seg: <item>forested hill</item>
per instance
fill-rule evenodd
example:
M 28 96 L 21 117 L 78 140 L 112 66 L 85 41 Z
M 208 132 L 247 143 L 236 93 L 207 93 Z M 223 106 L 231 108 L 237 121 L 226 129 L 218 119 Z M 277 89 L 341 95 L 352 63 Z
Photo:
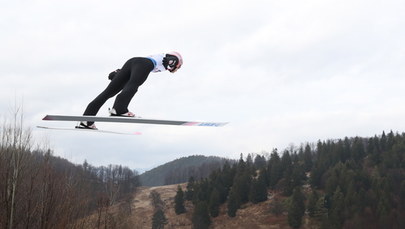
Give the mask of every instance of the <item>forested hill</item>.
M 190 177 L 194 177 L 196 179 L 205 178 L 213 171 L 220 168 L 225 162 L 230 160 L 218 157 L 212 156 L 193 155 L 193 156 L 183 157 L 170 162 L 164 164 L 146 172 L 140 175 L 141 186 L 158 186 L 172 184 L 182 183 L 187 182 Z
M 269 200 L 272 207 L 260 216 L 269 219 L 272 215 L 287 216 L 288 224 L 293 228 L 405 228 L 405 134 L 396 134 L 390 133 L 368 138 L 359 137 L 320 141 L 314 144 L 305 144 L 295 149 L 289 149 L 279 152 L 275 149 L 264 163 L 257 163 L 249 156 L 245 159 L 241 157 L 238 163 L 231 166 L 225 164 L 222 169 L 217 170 L 206 179 L 189 182 L 185 194 L 186 199 L 191 201 L 195 206 L 194 214 L 196 221 L 192 224 L 204 224 L 206 229 L 221 213 L 220 209 L 224 204 L 228 216 L 235 217 L 239 209 L 245 209 L 253 204 Z

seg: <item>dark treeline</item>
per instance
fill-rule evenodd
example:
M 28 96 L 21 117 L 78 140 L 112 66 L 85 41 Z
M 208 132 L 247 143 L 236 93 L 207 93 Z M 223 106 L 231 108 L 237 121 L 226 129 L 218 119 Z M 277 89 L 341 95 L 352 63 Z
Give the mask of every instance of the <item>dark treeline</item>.
M 109 207 L 119 201 L 126 203 L 131 201 L 132 194 L 139 184 L 137 172 L 121 166 L 94 167 L 86 162 L 82 165 L 75 165 L 64 159 L 52 156 L 51 150 L 33 149 L 33 141 L 30 130 L 23 129 L 21 123 L 16 115 L 16 119 L 9 123 L 4 123 L 0 130 L 0 227 L 5 229 L 20 228 L 97 228 L 103 227 L 114 228 L 114 218 L 109 211 Z M 92 222 L 84 220 L 86 215 L 97 213 L 97 219 Z
M 272 214 L 280 215 L 284 212 L 288 214 L 288 224 L 294 228 L 299 228 L 302 224 L 304 215 L 310 219 L 311 224 L 319 228 L 405 228 L 405 134 L 395 134 L 392 132 L 369 138 L 346 138 L 338 140 L 320 141 L 316 144 L 305 144 L 297 148 L 291 148 L 280 153 L 275 148 L 268 159 L 260 155 L 249 155 L 245 158 L 241 157 L 238 163 L 225 165 L 211 174 L 208 178 L 197 180 L 190 178 L 184 194 L 184 200 L 192 201 L 194 205 L 193 222 L 194 228 L 207 228 L 210 224 L 211 218 L 219 215 L 219 207 L 225 204 L 227 214 L 231 217 L 236 216 L 238 210 L 246 203 L 258 203 L 274 197 L 271 210 Z

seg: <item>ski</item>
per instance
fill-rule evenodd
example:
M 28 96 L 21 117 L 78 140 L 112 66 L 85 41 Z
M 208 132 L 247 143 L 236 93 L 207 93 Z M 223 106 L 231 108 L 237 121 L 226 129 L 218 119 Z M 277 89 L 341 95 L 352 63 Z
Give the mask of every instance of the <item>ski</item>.
M 101 130 L 99 129 L 95 130 L 91 129 L 75 128 L 70 128 L 56 127 L 38 126 L 37 127 L 37 128 L 51 130 L 63 130 L 78 131 L 82 131 L 98 133 L 118 134 L 123 135 L 141 135 L 141 133 L 139 132 L 134 132 L 130 133 L 113 131 L 105 130 Z
M 147 119 L 132 117 L 128 117 L 112 116 L 108 117 L 90 116 L 78 116 L 56 115 L 46 115 L 42 120 L 53 121 L 78 121 L 101 122 L 112 122 L 127 123 L 150 124 L 169 125 L 192 126 L 222 127 L 228 123 L 226 122 L 206 122 L 184 121 L 165 120 L 153 119 Z

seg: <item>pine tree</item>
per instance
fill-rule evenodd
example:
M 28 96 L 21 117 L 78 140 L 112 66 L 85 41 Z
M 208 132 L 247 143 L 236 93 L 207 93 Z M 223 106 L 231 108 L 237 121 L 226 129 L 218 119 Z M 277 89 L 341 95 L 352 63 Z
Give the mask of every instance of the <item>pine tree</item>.
M 224 186 L 226 190 L 230 190 L 230 188 L 233 184 L 234 177 L 236 172 L 236 170 L 235 166 L 231 167 L 231 166 L 227 160 L 223 166 L 221 173 L 221 182 L 223 186 Z M 227 193 L 226 193 L 227 195 L 229 194 Z
M 379 218 L 379 222 L 381 227 L 384 227 L 384 225 L 388 225 L 390 220 L 389 219 L 389 215 L 392 209 L 389 196 L 391 192 L 390 192 L 388 187 L 388 183 L 386 179 L 382 179 L 380 187 L 381 187 L 381 189 L 378 197 L 377 212 Z
M 199 201 L 203 201 L 207 202 L 209 201 L 210 189 L 210 183 L 208 179 L 206 178 L 199 181 L 198 185 L 195 185 L 194 190 L 193 204 L 196 205 Z
M 379 145 L 379 141 L 378 137 L 373 137 L 368 140 L 367 149 L 367 151 L 369 155 L 368 157 L 369 157 L 371 164 L 372 165 L 376 165 L 380 163 L 381 161 L 381 150 Z
M 167 224 L 167 218 L 166 218 L 164 213 L 162 209 L 158 209 L 154 214 L 152 220 L 152 229 L 163 229 L 165 224 Z
M 293 187 L 300 186 L 305 182 L 307 178 L 305 174 L 305 170 L 303 165 L 300 165 L 298 162 L 294 164 L 294 166 L 292 174 L 292 183 Z
M 177 215 L 181 214 L 186 212 L 186 210 L 184 206 L 184 194 L 182 189 L 179 185 L 178 188 L 175 198 L 175 211 Z
M 283 195 L 286 196 L 291 196 L 293 192 L 294 187 L 293 185 L 292 172 L 290 168 L 285 171 L 284 170 L 284 175 L 282 180 L 280 181 L 281 185 L 280 185 L 283 191 Z
M 322 197 L 319 197 L 315 207 L 314 216 L 317 220 L 322 221 L 320 222 L 327 220 L 328 216 L 328 210 L 325 206 L 325 196 L 320 196 Z
M 246 166 L 249 168 L 253 167 L 253 159 L 251 154 L 248 154 L 248 155 L 246 159 Z
M 288 222 L 290 226 L 294 228 L 298 228 L 301 226 L 302 222 L 302 218 L 305 212 L 304 197 L 299 187 L 295 188 L 293 194 L 291 198 L 291 201 L 288 212 Z
M 334 168 L 329 170 L 330 172 L 326 182 L 325 188 L 325 192 L 330 195 L 334 195 L 333 194 L 337 187 L 339 183 L 340 169 L 342 168 L 339 164 L 334 167 Z
M 324 171 L 321 165 L 316 165 L 312 168 L 311 172 L 311 176 L 309 181 L 312 188 L 320 188 L 321 186 L 321 179 Z M 319 161 L 318 163 L 320 164 Z
M 264 175 L 260 174 L 258 179 L 257 180 L 253 180 L 250 188 L 249 199 L 252 203 L 256 204 L 257 203 L 262 202 L 267 200 L 267 188 L 266 184 L 265 177 Z
M 234 184 L 233 182 L 232 190 L 234 190 L 235 194 L 237 194 L 240 201 L 240 204 L 243 204 L 249 201 L 249 195 L 250 187 L 252 179 L 251 175 L 248 169 L 243 169 L 245 170 L 240 169 L 236 175 L 234 179 Z
M 290 152 L 287 149 L 283 154 L 281 158 L 281 163 L 282 171 L 284 171 L 291 170 L 292 164 L 292 160 Z
M 352 148 L 352 157 L 354 160 L 354 161 L 358 163 L 364 157 L 365 153 L 364 144 L 362 139 L 358 137 L 357 136 L 354 140 Z
M 270 159 L 268 163 L 268 168 L 267 170 L 269 174 L 269 186 L 274 189 L 279 180 L 281 179 L 282 175 L 282 170 L 281 161 L 276 148 L 272 153 Z
M 257 201 L 258 183 L 259 182 L 255 179 L 253 179 L 251 183 L 249 194 L 249 201 L 253 203 L 254 204 L 256 204 L 260 201 Z
M 319 197 L 318 196 L 317 192 L 314 190 L 313 190 L 309 198 L 307 209 L 308 209 L 308 213 L 310 217 L 314 217 L 316 213 L 316 205 Z
M 208 229 L 211 223 L 210 217 L 209 215 L 207 203 L 205 201 L 201 201 L 196 204 L 194 212 L 192 217 L 193 229 Z
M 225 203 L 228 197 L 229 190 L 227 190 L 227 189 L 222 182 L 222 180 L 218 180 L 214 185 L 213 183 L 214 190 L 215 188 L 218 192 L 219 196 L 219 204 L 221 204 Z
M 400 209 L 405 210 L 405 180 L 401 182 L 400 187 L 399 199 L 400 203 L 399 201 L 400 205 Z
M 303 153 L 304 155 L 304 168 L 306 172 L 310 171 L 313 165 L 313 159 L 310 145 L 308 143 L 305 147 L 305 149 Z
M 329 218 L 330 223 L 333 228 L 341 228 L 343 224 L 344 218 L 343 214 L 344 208 L 344 197 L 342 192 L 341 191 L 340 186 L 338 186 L 332 197 L 331 203 L 330 214 L 330 220 Z
M 194 178 L 192 175 L 189 179 L 186 189 L 185 195 L 185 199 L 189 201 L 191 201 L 193 199 L 194 191 L 194 187 L 195 183 Z
M 209 202 L 209 211 L 211 216 L 213 217 L 217 217 L 219 214 L 220 199 L 220 195 L 217 189 L 215 187 L 211 194 Z
M 238 193 L 232 188 L 230 192 L 228 201 L 227 206 L 227 212 L 228 216 L 233 217 L 237 216 L 236 215 L 236 213 L 240 206 L 240 201 Z
M 350 159 L 351 151 L 351 144 L 349 138 L 346 137 L 343 141 L 343 151 L 341 152 L 341 156 L 344 160 L 345 161 L 349 160 Z
M 356 182 L 352 180 L 348 185 L 347 191 L 346 191 L 344 203 L 345 209 L 345 213 L 346 217 L 348 216 L 352 216 L 356 214 L 361 212 L 362 207 L 360 201 L 361 200 L 359 195 L 356 190 L 355 183 Z
M 257 155 L 254 160 L 254 165 L 257 169 L 261 169 L 266 167 L 266 161 L 265 157 L 261 155 Z

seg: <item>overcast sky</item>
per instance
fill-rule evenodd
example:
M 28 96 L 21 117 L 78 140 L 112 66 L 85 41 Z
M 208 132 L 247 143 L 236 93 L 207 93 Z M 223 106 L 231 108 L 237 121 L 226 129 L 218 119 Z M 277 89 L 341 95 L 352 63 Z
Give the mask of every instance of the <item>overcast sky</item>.
M 142 171 L 181 157 L 197 154 L 239 158 L 240 153 L 258 153 L 276 148 L 284 149 L 293 144 L 298 146 L 302 143 L 356 136 L 369 137 L 390 130 L 401 133 L 405 130 L 405 41 L 405 2 L 400 0 L 287 0 L 283 1 L 267 0 L 260 1 L 220 0 L 191 1 L 135 0 L 116 1 L 86 0 L 25 0 L 1 1 L 0 12 L 0 115 L 7 118 L 16 101 L 23 104 L 26 125 L 32 128 L 37 141 L 49 142 L 55 154 L 79 164 L 85 160 L 94 165 L 122 164 Z M 137 56 L 144 56 L 173 50 L 180 52 L 184 59 L 184 66 L 176 73 L 151 73 L 132 101 L 129 109 L 144 118 L 199 121 L 228 121 L 229 125 L 219 128 L 97 123 L 98 128 L 119 131 L 141 131 L 141 136 L 129 136 L 71 131 L 50 131 L 35 129 L 37 125 L 72 127 L 77 123 L 67 122 L 48 122 L 40 120 L 47 114 L 81 115 L 88 103 L 108 85 L 107 74 L 122 66 L 127 59 Z M 101 108 L 99 115 L 104 117 L 115 100 L 111 99 Z

